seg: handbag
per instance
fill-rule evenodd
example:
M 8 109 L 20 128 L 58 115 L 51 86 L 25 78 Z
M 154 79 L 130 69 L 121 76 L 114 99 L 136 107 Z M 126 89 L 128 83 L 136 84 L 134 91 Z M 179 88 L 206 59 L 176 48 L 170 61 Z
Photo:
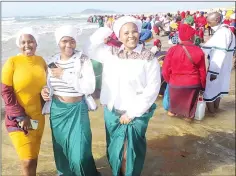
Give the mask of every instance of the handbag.
M 86 104 L 87 104 L 89 112 L 90 111 L 95 111 L 97 109 L 97 105 L 91 94 L 86 95 L 84 96 Z M 81 71 L 82 73 L 82 67 L 84 64 L 84 60 L 82 59 L 80 59 L 81 67 L 80 66 L 79 77 L 81 79 L 83 77 Z

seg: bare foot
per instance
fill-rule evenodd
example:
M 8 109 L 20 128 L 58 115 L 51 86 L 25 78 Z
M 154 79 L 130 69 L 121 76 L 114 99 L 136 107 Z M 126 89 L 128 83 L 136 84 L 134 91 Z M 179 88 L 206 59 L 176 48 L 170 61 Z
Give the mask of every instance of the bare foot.
M 207 111 L 206 114 L 207 117 L 215 117 L 216 115 L 216 113 L 214 112 Z
M 168 116 L 173 117 L 177 116 L 175 115 L 177 114 L 174 114 L 169 111 L 168 112 Z
M 193 119 L 189 118 L 184 118 L 185 121 L 189 123 L 193 122 Z

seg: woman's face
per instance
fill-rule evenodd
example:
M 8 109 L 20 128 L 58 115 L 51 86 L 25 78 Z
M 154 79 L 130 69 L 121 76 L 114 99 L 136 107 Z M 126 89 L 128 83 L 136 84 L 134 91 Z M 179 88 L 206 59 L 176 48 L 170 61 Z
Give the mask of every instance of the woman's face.
M 32 35 L 28 34 L 23 34 L 20 38 L 19 48 L 20 48 L 22 54 L 28 56 L 33 56 L 35 54 L 37 46 L 36 40 L 35 39 Z
M 133 23 L 127 23 L 123 25 L 120 30 L 120 36 L 119 40 L 123 43 L 126 49 L 132 50 L 136 48 L 139 41 L 139 34 L 137 26 Z
M 74 38 L 65 36 L 65 37 L 62 38 L 59 43 L 59 46 L 61 53 L 62 54 L 68 57 L 71 57 L 74 53 L 74 51 L 76 47 L 76 42 Z

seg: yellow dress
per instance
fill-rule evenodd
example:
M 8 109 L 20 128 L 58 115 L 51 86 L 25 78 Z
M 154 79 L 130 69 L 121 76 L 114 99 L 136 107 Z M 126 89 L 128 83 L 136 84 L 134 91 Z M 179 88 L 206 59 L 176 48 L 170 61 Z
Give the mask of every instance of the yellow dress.
M 40 121 L 36 130 L 29 130 L 27 135 L 20 131 L 10 132 L 9 135 L 17 152 L 21 160 L 30 159 L 36 159 L 38 156 L 45 123 L 45 118 L 42 114 L 42 108 L 40 98 L 40 93 L 44 85 L 46 85 L 46 70 L 47 66 L 43 58 L 39 56 L 29 56 L 20 55 L 9 58 L 2 68 L 2 83 L 8 86 L 13 86 L 14 92 L 19 103 L 25 110 L 25 113 L 32 119 Z

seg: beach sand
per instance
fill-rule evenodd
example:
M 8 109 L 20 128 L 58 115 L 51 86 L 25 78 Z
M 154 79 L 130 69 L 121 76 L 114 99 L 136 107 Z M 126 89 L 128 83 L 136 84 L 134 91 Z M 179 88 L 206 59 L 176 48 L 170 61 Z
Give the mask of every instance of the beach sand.
M 232 72 L 230 95 L 223 98 L 219 112 L 216 117 L 210 117 L 206 116 L 204 120 L 196 123 L 190 124 L 178 118 L 172 118 L 168 116 L 162 106 L 162 101 L 159 97 L 156 102 L 158 106 L 153 117 L 150 121 L 147 133 L 147 153 L 142 176 L 231 176 L 235 175 L 235 69 Z M 92 148 L 97 167 L 103 176 L 112 176 L 110 168 L 106 158 L 106 152 L 105 133 L 103 116 L 103 112 L 101 107 L 95 112 L 90 112 L 91 125 L 93 136 L 93 141 Z M 38 176 L 52 176 L 56 175 L 55 165 L 53 155 L 51 139 L 51 134 L 48 117 L 46 117 L 46 124 L 39 157 L 38 170 L 37 169 Z M 5 129 L 4 122 L 2 122 L 2 175 L 7 176 L 20 175 L 21 170 L 18 158 Z M 171 46 L 167 44 L 167 37 L 161 37 L 163 47 L 163 51 Z M 150 42 L 147 46 L 151 46 Z

